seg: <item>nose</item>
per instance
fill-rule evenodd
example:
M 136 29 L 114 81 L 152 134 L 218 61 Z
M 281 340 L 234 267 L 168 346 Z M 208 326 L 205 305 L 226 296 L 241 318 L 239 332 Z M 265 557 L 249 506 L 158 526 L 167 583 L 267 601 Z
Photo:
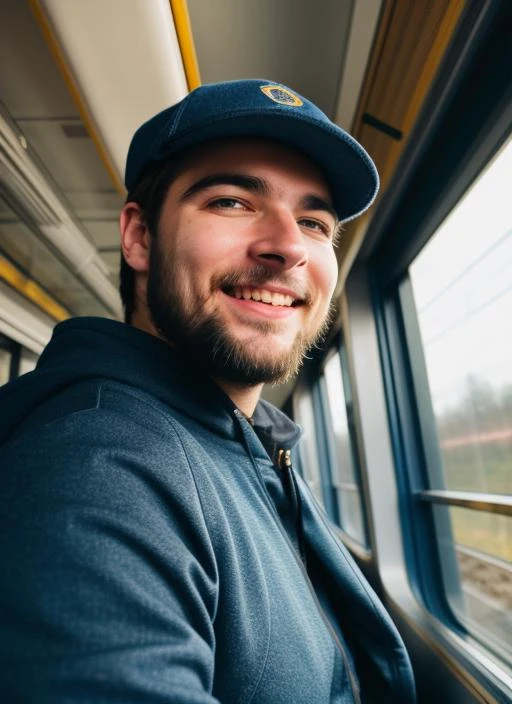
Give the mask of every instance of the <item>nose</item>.
M 257 225 L 257 232 L 250 246 L 250 255 L 260 263 L 276 270 L 286 270 L 305 265 L 308 260 L 308 255 L 303 234 L 292 212 L 284 208 L 279 210 L 274 210 L 266 214 Z

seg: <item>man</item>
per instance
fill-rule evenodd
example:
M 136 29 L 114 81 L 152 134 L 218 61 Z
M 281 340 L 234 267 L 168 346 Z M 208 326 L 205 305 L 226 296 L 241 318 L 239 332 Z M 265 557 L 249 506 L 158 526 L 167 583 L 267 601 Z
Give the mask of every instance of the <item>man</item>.
M 132 140 L 125 173 L 129 195 L 121 216 L 121 289 L 128 325 L 101 319 L 70 320 L 58 326 L 35 371 L 4 389 L 1 405 L 10 411 L 0 430 L 2 579 L 0 588 L 1 642 L 0 689 L 10 702 L 239 703 L 414 702 L 414 690 L 408 657 L 394 626 L 291 465 L 291 452 L 301 432 L 285 415 L 259 398 L 263 382 L 278 382 L 296 373 L 304 354 L 323 334 L 336 281 L 336 262 L 333 247 L 341 223 L 368 208 L 378 187 L 376 169 L 362 148 L 307 100 L 278 84 L 249 80 L 201 87 L 142 126 Z

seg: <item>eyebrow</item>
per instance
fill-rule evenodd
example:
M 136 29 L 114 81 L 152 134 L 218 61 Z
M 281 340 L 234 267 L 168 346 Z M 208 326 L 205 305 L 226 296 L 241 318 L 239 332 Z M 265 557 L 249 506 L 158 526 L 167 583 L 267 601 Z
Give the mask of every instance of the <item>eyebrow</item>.
M 239 187 L 257 195 L 270 196 L 272 191 L 267 181 L 258 177 L 239 173 L 224 172 L 206 176 L 193 183 L 181 196 L 180 201 L 182 202 L 200 192 L 219 185 L 229 185 Z M 330 214 L 335 222 L 336 227 L 340 221 L 334 208 L 328 200 L 314 194 L 307 194 L 300 200 L 300 207 L 306 210 L 319 211 L 324 211 Z
M 209 188 L 220 185 L 227 185 L 236 186 L 256 194 L 266 196 L 270 195 L 270 189 L 266 181 L 258 177 L 237 173 L 220 173 L 210 175 L 200 179 L 191 185 L 183 194 L 179 200 L 183 201 L 200 192 Z
M 339 219 L 337 214 L 330 202 L 325 199 L 313 194 L 306 195 L 301 201 L 300 205 L 304 210 L 321 211 L 325 211 L 331 215 L 336 226 L 339 224 Z

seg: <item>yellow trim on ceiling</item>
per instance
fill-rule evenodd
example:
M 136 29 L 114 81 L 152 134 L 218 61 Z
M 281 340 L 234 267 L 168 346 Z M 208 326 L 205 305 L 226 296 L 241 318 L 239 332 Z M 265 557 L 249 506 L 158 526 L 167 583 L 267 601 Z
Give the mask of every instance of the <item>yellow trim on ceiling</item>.
M 59 304 L 48 294 L 33 280 L 26 276 L 9 261 L 0 255 L 0 278 L 26 298 L 55 320 L 59 322 L 70 317 L 71 313 Z
M 29 0 L 29 4 L 46 42 L 75 104 L 82 120 L 111 179 L 117 191 L 124 196 L 126 192 L 124 185 L 119 177 L 108 152 L 99 135 L 95 125 L 89 114 L 88 109 L 72 73 L 67 63 L 66 57 L 56 37 L 40 0 Z
M 201 81 L 193 37 L 188 9 L 186 0 L 170 0 L 170 5 L 182 58 L 187 84 L 190 91 L 201 85 Z

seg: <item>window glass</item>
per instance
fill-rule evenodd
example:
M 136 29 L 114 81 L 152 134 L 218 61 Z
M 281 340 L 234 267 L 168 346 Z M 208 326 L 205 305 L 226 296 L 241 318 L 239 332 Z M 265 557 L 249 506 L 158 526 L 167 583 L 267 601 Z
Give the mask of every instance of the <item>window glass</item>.
M 300 386 L 294 394 L 294 417 L 297 422 L 303 428 L 304 434 L 300 443 L 300 466 L 302 475 L 309 486 L 312 492 L 319 502 L 323 505 L 321 482 L 315 433 L 315 422 L 313 405 L 313 401 L 310 390 L 305 386 Z
M 457 490 L 512 493 L 512 219 L 510 205 L 510 184 L 512 180 L 512 142 L 510 142 L 446 220 L 409 269 L 417 308 L 438 434 L 446 488 Z
M 38 359 L 38 355 L 27 349 L 23 348 L 21 352 L 19 374 L 20 375 L 27 373 L 31 371 L 35 368 Z
M 8 382 L 10 377 L 11 353 L 6 349 L 0 348 L 0 386 Z
M 323 387 L 327 403 L 328 426 L 332 431 L 333 449 L 331 465 L 331 482 L 336 492 L 340 527 L 353 539 L 363 545 L 367 545 L 361 499 L 358 467 L 355 452 L 352 418 L 352 404 L 350 388 L 348 377 L 344 377 L 342 369 L 342 360 L 339 353 L 335 352 L 328 359 L 324 368 L 323 378 L 324 382 Z
M 409 271 L 413 289 L 437 434 L 439 466 L 429 467 L 430 489 L 512 495 L 512 220 L 510 204 L 510 184 L 512 180 L 512 144 L 510 140 L 469 190 L 412 264 Z M 501 654 L 506 653 L 505 642 L 512 642 L 512 518 L 467 508 L 435 506 L 436 526 L 445 525 L 444 534 L 439 536 L 441 555 L 446 564 L 450 554 L 445 545 L 451 544 L 451 560 L 456 564 L 457 590 L 452 579 L 445 584 L 452 609 L 474 633 L 483 631 Z M 455 572 L 444 563 L 445 576 Z
M 512 663 L 512 517 L 457 507 L 434 506 L 435 513 L 449 512 L 455 545 L 455 558 L 458 577 L 458 589 L 453 589 L 453 582 L 448 590 L 450 605 L 459 619 L 484 640 L 485 644 Z

